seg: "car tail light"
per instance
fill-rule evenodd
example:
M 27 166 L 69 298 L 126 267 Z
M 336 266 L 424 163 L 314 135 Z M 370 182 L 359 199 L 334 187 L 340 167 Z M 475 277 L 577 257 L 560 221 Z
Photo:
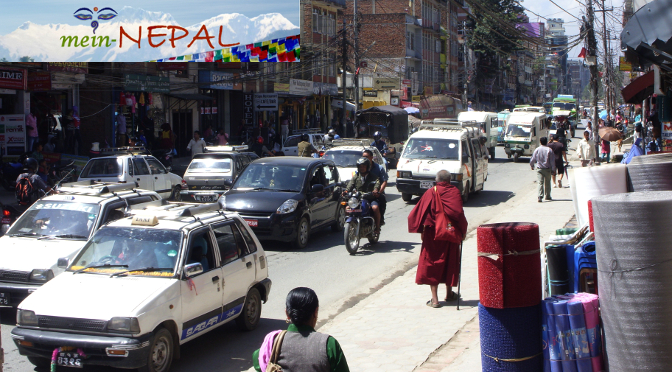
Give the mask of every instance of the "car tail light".
M 3 216 L 8 217 L 12 214 L 11 213 L 9 210 L 3 210 Z
M 319 156 L 322 157 L 323 156 L 325 152 L 323 151 L 319 151 Z
M 181 187 L 183 190 L 187 190 L 188 188 L 187 182 L 184 180 L 182 180 L 181 183 Z

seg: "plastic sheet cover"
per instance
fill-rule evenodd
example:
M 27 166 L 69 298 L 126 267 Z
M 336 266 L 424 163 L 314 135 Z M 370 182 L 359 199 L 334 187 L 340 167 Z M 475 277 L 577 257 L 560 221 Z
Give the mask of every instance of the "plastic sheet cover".
M 582 226 L 588 222 L 588 201 L 595 197 L 604 195 L 622 193 L 627 192 L 626 171 L 626 166 L 621 164 L 594 167 L 580 168 L 575 169 L 574 174 L 576 189 L 576 213 L 578 225 Z M 573 185 L 570 181 L 570 187 Z
M 593 211 L 595 226 L 595 241 L 598 270 L 598 287 L 605 338 L 606 364 L 610 372 L 642 371 L 669 371 L 672 365 L 672 344 L 669 339 L 672 334 L 672 297 L 671 293 L 672 273 L 672 191 L 660 191 L 609 195 L 593 199 Z
M 628 191 L 640 192 L 641 191 L 672 191 L 672 157 L 666 162 L 660 162 L 656 161 L 651 163 L 633 162 L 627 166 L 628 176 Z

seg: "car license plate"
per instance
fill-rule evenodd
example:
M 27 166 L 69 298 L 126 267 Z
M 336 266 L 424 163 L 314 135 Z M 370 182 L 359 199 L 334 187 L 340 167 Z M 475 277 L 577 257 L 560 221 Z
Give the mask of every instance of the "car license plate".
M 351 208 L 350 213 L 360 213 L 363 211 L 360 209 L 352 209 Z
M 0 293 L 0 305 L 9 305 L 10 299 L 9 293 Z
M 83 368 L 82 357 L 79 353 L 75 352 L 59 352 L 57 357 L 56 364 L 58 366 L 70 367 Z
M 211 202 L 215 201 L 216 197 L 216 195 L 195 195 L 195 197 L 196 201 L 205 202 Z
M 420 184 L 420 188 L 424 189 L 428 189 L 434 186 L 434 182 L 432 181 L 421 181 Z
M 3 217 L 1 221 L 2 224 L 11 224 L 11 218 L 7 217 Z
M 257 227 L 258 225 L 258 220 L 251 220 L 247 219 L 245 220 L 250 227 Z

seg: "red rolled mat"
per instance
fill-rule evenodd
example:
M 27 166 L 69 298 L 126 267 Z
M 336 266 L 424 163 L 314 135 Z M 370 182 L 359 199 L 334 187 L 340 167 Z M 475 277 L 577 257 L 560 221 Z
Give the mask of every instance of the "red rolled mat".
M 589 230 L 592 232 L 594 232 L 593 213 L 592 206 L 592 202 L 590 199 L 588 202 L 589 226 Z
M 534 306 L 541 302 L 542 293 L 539 232 L 538 225 L 533 223 L 498 223 L 478 226 L 477 232 L 478 268 L 480 301 L 484 306 L 498 309 Z

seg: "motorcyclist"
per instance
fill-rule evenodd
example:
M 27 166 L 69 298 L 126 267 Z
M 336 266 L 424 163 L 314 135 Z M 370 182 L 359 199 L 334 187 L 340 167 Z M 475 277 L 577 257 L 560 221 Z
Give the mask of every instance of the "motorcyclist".
M 386 209 L 386 199 L 384 191 L 387 185 L 389 177 L 387 173 L 383 167 L 373 161 L 373 152 L 370 150 L 364 150 L 362 156 L 368 159 L 372 163 L 371 169 L 371 173 L 378 177 L 380 184 L 380 188 L 378 193 L 374 193 L 374 196 L 379 205 L 380 209 L 380 217 L 381 215 L 380 224 L 381 226 L 385 225 L 385 219 L 384 217 Z
M 24 172 L 20 174 L 17 178 L 16 183 L 17 190 L 20 186 L 20 184 L 22 179 L 27 178 L 32 185 L 33 192 L 36 194 L 32 195 L 33 200 L 39 198 L 40 196 L 48 194 L 50 190 L 48 186 L 40 176 L 36 173 L 39 167 L 37 160 L 33 158 L 27 158 L 24 162 Z
M 255 154 L 256 152 L 257 156 L 261 157 L 265 155 L 270 156 L 274 156 L 274 154 L 270 151 L 268 149 L 264 144 L 264 140 L 262 136 L 258 136 L 256 141 L 251 147 L 251 149 Z
M 343 195 L 345 195 L 349 192 L 356 190 L 362 193 L 366 193 L 373 192 L 374 196 L 379 195 L 381 186 L 379 178 L 371 172 L 371 162 L 367 157 L 362 157 L 357 162 L 357 171 L 348 183 L 344 192 Z M 371 207 L 373 211 L 376 228 L 375 232 L 380 233 L 380 215 L 381 215 L 378 202 L 375 200 L 371 202 Z
M 375 140 L 370 145 L 375 147 L 379 150 L 382 155 L 385 162 L 387 165 L 387 159 L 385 158 L 388 152 L 388 147 L 384 140 L 382 140 L 382 135 L 380 131 L 376 131 L 373 136 Z
M 303 157 L 311 157 L 313 153 L 318 153 L 314 146 L 310 143 L 310 139 L 308 134 L 304 133 L 302 136 L 302 140 L 297 146 L 298 156 Z

